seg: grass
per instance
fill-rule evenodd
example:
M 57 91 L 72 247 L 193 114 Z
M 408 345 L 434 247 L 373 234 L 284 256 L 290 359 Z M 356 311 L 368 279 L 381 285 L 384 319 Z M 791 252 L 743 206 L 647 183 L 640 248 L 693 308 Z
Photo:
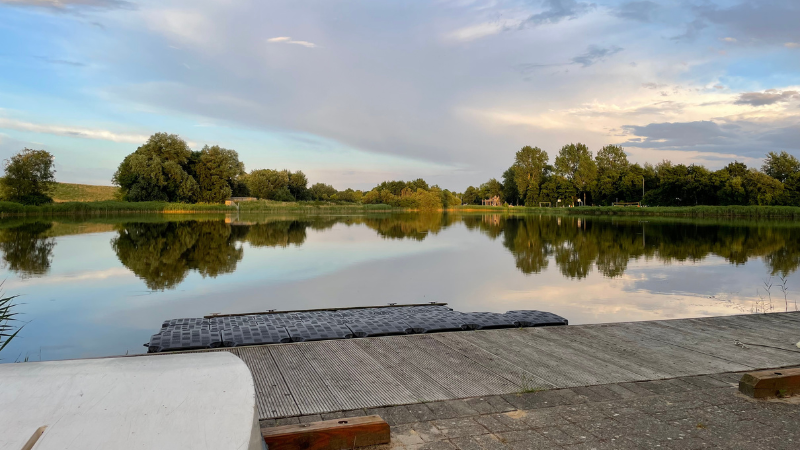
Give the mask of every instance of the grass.
M 11 302 L 17 297 L 15 296 L 6 297 L 0 298 L 0 353 L 22 329 L 21 327 L 14 330 L 13 322 L 17 313 L 13 312 L 12 308 L 16 305 Z
M 104 186 L 66 183 L 56 183 L 52 193 L 53 200 L 58 203 L 69 202 L 84 202 L 107 201 L 114 200 L 119 188 L 113 186 Z
M 566 214 L 589 215 L 614 215 L 637 216 L 667 216 L 690 217 L 712 217 L 771 218 L 800 218 L 800 207 L 786 206 L 689 206 L 687 207 L 649 207 L 645 208 L 625 207 L 592 207 L 566 208 Z
M 17 203 L 0 201 L 0 215 L 15 215 L 24 216 L 29 215 L 66 214 L 85 215 L 115 213 L 200 213 L 232 213 L 237 212 L 236 206 L 226 206 L 222 204 L 194 204 L 159 202 L 96 201 L 88 202 L 66 202 L 37 206 L 28 206 Z M 318 212 L 355 211 L 359 212 L 390 211 L 396 209 L 386 205 L 341 204 L 326 202 L 279 202 L 264 200 L 241 203 L 238 212 L 246 213 L 259 212 Z

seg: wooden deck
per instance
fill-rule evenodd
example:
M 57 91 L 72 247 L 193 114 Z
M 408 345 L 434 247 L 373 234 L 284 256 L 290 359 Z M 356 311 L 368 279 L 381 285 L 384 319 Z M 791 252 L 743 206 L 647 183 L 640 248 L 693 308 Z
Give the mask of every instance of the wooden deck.
M 800 340 L 800 312 L 558 327 L 509 329 L 384 337 L 220 349 L 211 351 L 228 351 L 237 355 L 249 366 L 255 381 L 260 418 L 264 419 L 442 400 L 512 393 L 527 390 L 571 387 L 800 365 L 800 350 L 794 344 Z M 745 349 L 736 344 L 737 340 L 745 343 Z

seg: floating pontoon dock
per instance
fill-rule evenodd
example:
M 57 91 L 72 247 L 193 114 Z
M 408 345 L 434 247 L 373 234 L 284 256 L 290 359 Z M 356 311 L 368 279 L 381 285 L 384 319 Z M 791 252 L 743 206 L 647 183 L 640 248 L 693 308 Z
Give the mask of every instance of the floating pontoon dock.
M 515 393 L 525 390 L 562 388 L 789 366 L 800 364 L 800 350 L 794 345 L 800 338 L 800 312 L 574 326 L 464 331 L 460 332 L 377 337 L 214 349 L 201 351 L 228 351 L 240 357 L 250 369 L 255 382 L 260 419 L 285 417 L 451 399 Z

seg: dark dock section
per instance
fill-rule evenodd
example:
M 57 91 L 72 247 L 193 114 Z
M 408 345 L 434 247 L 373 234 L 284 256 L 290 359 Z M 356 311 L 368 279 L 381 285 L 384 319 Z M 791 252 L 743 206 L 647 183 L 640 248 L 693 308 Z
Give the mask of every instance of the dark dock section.
M 255 382 L 260 419 L 286 417 L 454 399 L 518 393 L 549 389 L 662 379 L 800 365 L 800 350 L 794 345 L 800 338 L 800 312 L 590 325 L 464 331 L 453 333 L 421 334 L 225 348 L 200 351 L 228 351 L 237 355 L 249 366 Z

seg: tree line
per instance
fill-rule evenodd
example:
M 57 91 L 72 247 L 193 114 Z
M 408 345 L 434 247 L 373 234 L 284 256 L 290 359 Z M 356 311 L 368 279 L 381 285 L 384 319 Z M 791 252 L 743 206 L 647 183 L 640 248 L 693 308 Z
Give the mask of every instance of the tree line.
M 379 204 L 423 210 L 439 210 L 460 205 L 480 204 L 482 200 L 496 197 L 508 205 L 541 206 L 611 205 L 616 202 L 638 202 L 652 206 L 728 205 L 773 205 L 800 206 L 800 161 L 786 152 L 769 152 L 760 170 L 735 161 L 714 172 L 701 165 L 674 164 L 666 160 L 656 164 L 631 164 L 621 146 L 607 145 L 594 154 L 582 143 L 563 145 L 551 165 L 548 153 L 538 147 L 525 146 L 517 152 L 513 164 L 502 174 L 501 181 L 493 178 L 477 187 L 470 186 L 461 194 L 429 184 L 422 178 L 410 181 L 385 181 L 368 191 L 346 189 L 341 191 L 325 183 L 310 184 L 302 171 L 258 169 L 247 172 L 236 151 L 215 145 L 192 151 L 184 140 L 175 134 L 156 133 L 123 160 L 112 177 L 112 182 L 119 187 L 120 200 L 135 202 L 154 201 L 193 203 L 221 203 L 232 197 L 250 197 L 278 201 L 321 201 L 342 203 Z M 3 199 L 26 204 L 40 204 L 52 202 L 50 195 L 55 179 L 53 156 L 47 151 L 26 149 L 5 162 L 5 175 L 0 181 L 0 195 Z
M 667 159 L 657 164 L 631 164 L 621 146 L 607 145 L 593 155 L 586 145 L 578 143 L 562 146 L 551 165 L 548 153 L 537 147 L 525 146 L 516 153 L 514 163 L 502 174 L 502 181 L 493 178 L 478 187 L 469 186 L 461 197 L 465 204 L 480 204 L 481 200 L 497 196 L 506 203 L 514 205 L 539 206 L 542 202 L 554 206 L 599 205 L 607 206 L 617 202 L 638 202 L 652 206 L 729 205 L 773 205 L 800 206 L 800 161 L 786 152 L 769 152 L 761 169 L 749 168 L 743 163 L 735 161 L 714 172 L 701 165 L 674 164 Z

